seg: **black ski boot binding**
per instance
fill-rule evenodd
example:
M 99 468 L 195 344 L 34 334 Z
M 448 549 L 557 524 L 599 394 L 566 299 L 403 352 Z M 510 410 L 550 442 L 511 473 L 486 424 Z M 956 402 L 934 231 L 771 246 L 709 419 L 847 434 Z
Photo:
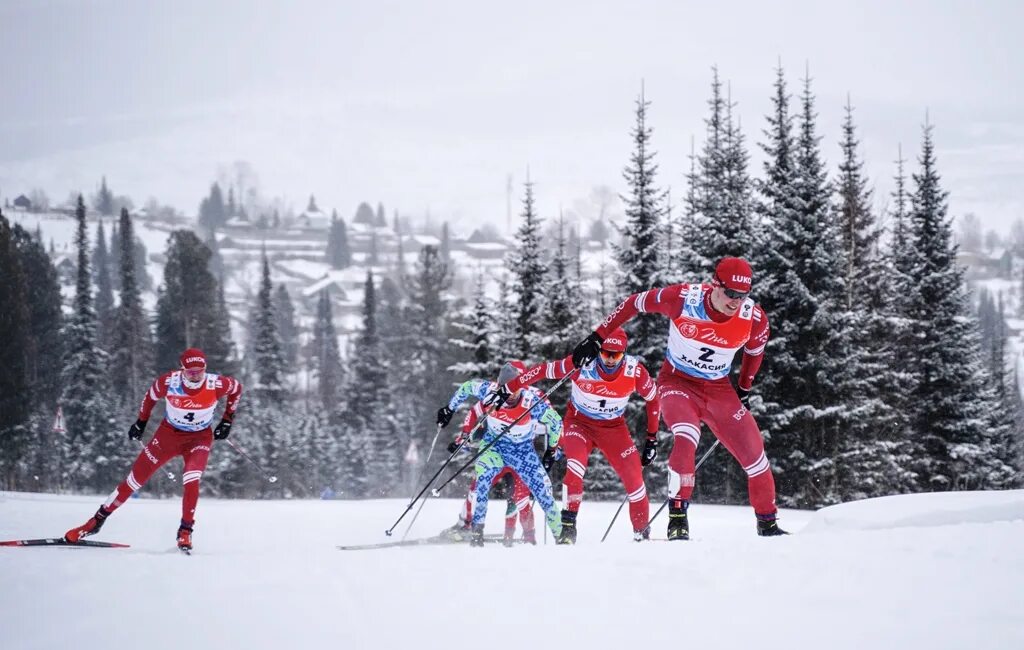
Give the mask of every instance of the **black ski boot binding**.
M 775 515 L 771 515 L 767 516 L 757 515 L 757 535 L 766 537 L 788 535 L 789 533 L 779 527 Z
M 674 501 L 669 507 L 669 520 L 667 530 L 667 536 L 669 541 L 682 540 L 690 540 L 687 510 L 688 510 L 688 502 L 684 501 L 678 502 Z M 677 506 L 676 503 L 682 504 Z
M 572 545 L 576 543 L 577 534 L 576 519 L 578 513 L 567 510 L 561 510 L 561 519 L 562 527 L 561 532 L 556 541 L 556 544 L 561 544 Z
M 476 524 L 472 526 L 469 541 L 471 547 L 484 547 L 484 524 Z

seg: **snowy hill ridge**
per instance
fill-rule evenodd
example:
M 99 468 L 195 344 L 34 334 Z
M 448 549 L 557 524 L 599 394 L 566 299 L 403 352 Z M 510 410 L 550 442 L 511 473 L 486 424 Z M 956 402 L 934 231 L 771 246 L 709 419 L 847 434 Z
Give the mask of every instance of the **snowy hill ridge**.
M 428 546 L 366 551 L 338 551 L 334 545 L 384 541 L 384 532 L 405 505 L 404 500 L 286 501 L 201 500 L 192 558 L 179 555 L 172 542 L 181 508 L 178 499 L 133 499 L 107 523 L 98 539 L 131 543 L 130 549 L 0 548 L 0 649 L 53 650 L 78 645 L 155 650 L 316 650 L 363 649 L 600 650 L 611 648 L 787 649 L 1015 649 L 1024 647 L 1024 563 L 1020 551 L 1024 532 L 1023 491 L 918 494 L 848 503 L 815 512 L 781 511 L 781 522 L 795 534 L 784 538 L 757 538 L 749 508 L 694 504 L 691 509 L 692 542 L 634 544 L 621 516 L 606 544 L 599 540 L 617 504 L 586 502 L 579 515 L 580 542 L 576 547 L 536 546 Z M 57 535 L 93 512 L 101 497 L 0 492 L 0 539 Z M 409 536 L 426 538 L 452 523 L 460 506 L 457 499 L 431 499 Z M 490 508 L 488 532 L 500 532 L 503 507 Z M 664 520 L 655 523 L 655 536 L 664 538 Z
M 824 508 L 816 513 L 801 533 L 816 533 L 840 530 L 878 530 L 911 527 L 945 526 L 961 524 L 980 524 L 1007 521 L 1024 520 L 1024 490 L 978 492 L 974 491 L 930 493 L 888 496 L 841 504 Z

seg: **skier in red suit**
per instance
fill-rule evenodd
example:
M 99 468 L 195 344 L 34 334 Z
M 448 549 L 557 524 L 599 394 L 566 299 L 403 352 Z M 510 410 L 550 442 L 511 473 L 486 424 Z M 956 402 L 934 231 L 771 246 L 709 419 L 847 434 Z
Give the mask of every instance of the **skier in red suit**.
M 670 510 L 668 530 L 669 540 L 689 540 L 688 504 L 694 488 L 696 451 L 703 421 L 748 474 L 748 495 L 756 516 L 758 535 L 767 536 L 787 534 L 778 527 L 774 480 L 759 428 L 745 405 L 769 337 L 768 317 L 749 295 L 752 285 L 751 265 L 742 258 L 726 257 L 718 262 L 711 283 L 679 284 L 637 293 L 626 298 L 588 338 L 578 344 L 571 355 L 576 364 L 595 358 L 604 339 L 639 313 L 661 313 L 670 319 L 665 359 L 657 379 L 663 419 L 674 435 L 674 445 L 668 461 Z M 729 378 L 734 355 L 742 348 L 744 353 L 735 389 Z
M 576 519 L 583 497 L 583 481 L 590 453 L 595 446 L 601 450 L 624 484 L 629 502 L 630 514 L 635 539 L 639 541 L 649 538 L 649 501 L 641 469 L 657 457 L 656 436 L 659 425 L 659 403 L 655 383 L 637 357 L 625 354 L 628 344 L 627 334 L 620 327 L 603 339 L 597 359 L 583 365 L 572 381 L 571 396 L 563 419 L 564 427 L 560 444 L 567 458 L 567 470 L 563 480 L 562 532 L 557 541 L 561 544 L 575 544 L 577 535 Z M 508 394 L 544 379 L 562 379 L 576 368 L 571 357 L 556 361 L 551 361 L 534 366 L 504 386 Z M 642 455 L 638 453 L 624 416 L 628 400 L 635 391 L 646 401 L 647 438 Z
M 147 481 L 158 468 L 176 456 L 184 457 L 182 515 L 177 535 L 177 545 L 181 550 L 191 551 L 194 515 L 199 495 L 200 480 L 207 463 L 213 441 L 226 439 L 230 434 L 231 426 L 242 392 L 242 385 L 234 378 L 206 372 L 206 359 L 202 351 L 190 347 L 180 357 L 181 368 L 164 374 L 157 378 L 147 392 L 138 411 L 137 421 L 129 428 L 128 437 L 132 440 L 141 440 L 152 410 L 161 398 L 166 400 L 165 415 L 155 434 L 136 459 L 126 479 L 119 485 L 86 523 L 67 531 L 65 540 L 72 543 L 98 532 L 107 518 Z M 220 398 L 228 398 L 220 423 L 211 431 L 215 409 Z

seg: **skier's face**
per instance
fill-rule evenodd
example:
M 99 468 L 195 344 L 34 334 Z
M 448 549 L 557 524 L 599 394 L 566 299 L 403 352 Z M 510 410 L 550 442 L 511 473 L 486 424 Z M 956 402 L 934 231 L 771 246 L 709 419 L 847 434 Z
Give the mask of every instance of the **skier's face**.
M 185 379 L 191 383 L 195 383 L 201 381 L 205 375 L 205 367 L 194 367 L 192 368 L 182 368 L 182 374 Z
M 624 357 L 624 353 L 620 351 L 610 351 L 602 349 L 600 352 L 600 359 L 605 368 L 613 371 L 621 363 Z
M 713 307 L 718 311 L 728 316 L 732 316 L 736 314 L 747 296 L 747 293 L 738 292 L 728 289 L 721 285 L 716 283 L 711 294 L 711 302 Z

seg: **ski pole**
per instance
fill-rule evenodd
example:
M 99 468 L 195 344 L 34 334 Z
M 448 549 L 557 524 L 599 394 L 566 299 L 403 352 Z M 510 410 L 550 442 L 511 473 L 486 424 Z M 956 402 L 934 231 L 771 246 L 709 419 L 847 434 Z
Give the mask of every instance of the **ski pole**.
M 431 444 L 425 461 L 422 467 L 425 469 L 428 465 L 437 441 L 443 426 L 438 424 L 436 433 Z M 405 540 L 423 508 L 427 500 L 423 500 L 403 534 L 401 541 Z M 414 483 L 417 484 L 422 477 L 423 470 L 422 468 Z
M 440 491 L 451 482 L 506 435 L 511 429 L 515 425 L 531 412 L 530 410 L 524 410 L 514 421 L 504 426 L 499 434 L 487 444 L 482 446 L 480 450 L 470 459 L 451 475 L 439 486 L 432 490 L 432 495 L 436 497 L 440 495 Z M 543 393 L 539 401 L 545 400 L 564 383 L 577 373 L 578 369 L 574 368 L 547 391 Z
M 694 472 L 698 469 L 718 446 L 720 442 L 717 438 L 714 444 L 704 454 L 696 464 Z M 671 496 L 667 498 L 648 523 L 649 527 L 653 522 L 668 505 L 671 500 Z
M 237 452 L 241 455 L 249 462 L 271 483 L 277 482 L 278 477 L 274 475 L 270 475 L 252 458 L 229 438 L 224 440 Z
M 165 470 L 167 478 L 173 481 L 175 480 L 175 474 L 169 470 Z M 137 440 L 137 441 L 144 452 L 146 446 L 141 440 Z
M 424 486 L 420 491 L 409 503 L 406 508 L 390 528 L 385 531 L 386 536 L 392 536 L 394 530 L 400 522 L 416 503 L 430 487 L 437 478 L 452 461 L 466 443 L 464 439 Z
M 627 495 L 620 504 L 614 514 L 604 534 L 601 539 L 602 544 L 605 541 L 611 530 L 614 524 L 626 503 L 628 499 L 628 493 Z

